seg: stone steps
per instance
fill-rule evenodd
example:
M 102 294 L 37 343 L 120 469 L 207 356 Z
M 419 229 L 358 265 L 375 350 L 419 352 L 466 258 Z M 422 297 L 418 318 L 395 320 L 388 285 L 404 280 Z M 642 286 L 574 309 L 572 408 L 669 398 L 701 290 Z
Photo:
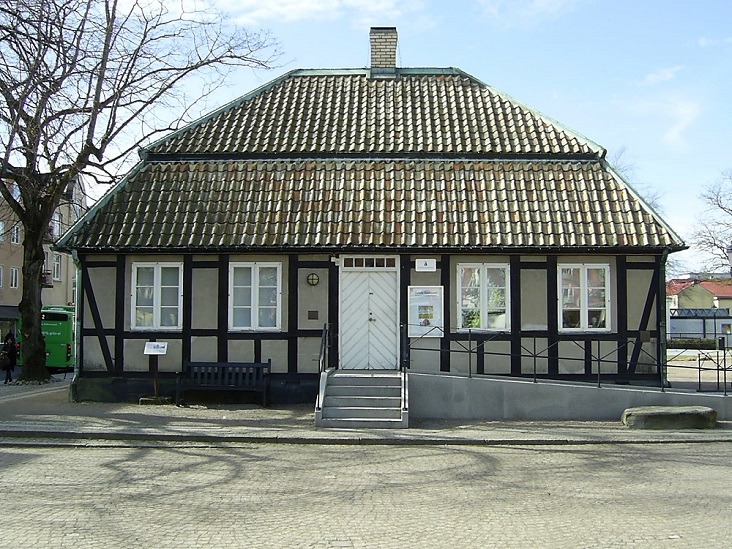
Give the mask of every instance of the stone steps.
M 339 371 L 331 373 L 328 377 L 324 395 L 322 410 L 316 414 L 316 426 L 330 428 L 406 428 L 407 416 L 402 409 L 402 379 L 400 373 L 395 371 Z

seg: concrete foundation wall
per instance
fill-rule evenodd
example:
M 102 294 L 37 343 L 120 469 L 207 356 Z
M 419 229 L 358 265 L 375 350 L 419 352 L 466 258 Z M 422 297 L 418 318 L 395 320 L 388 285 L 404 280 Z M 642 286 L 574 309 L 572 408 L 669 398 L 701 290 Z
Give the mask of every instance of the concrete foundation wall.
M 603 386 L 554 381 L 533 381 L 491 377 L 470 377 L 441 374 L 437 375 L 409 372 L 409 412 L 411 418 L 450 419 L 522 420 L 619 420 L 623 410 L 631 407 L 656 405 L 669 406 L 687 406 L 696 405 L 707 406 L 717 411 L 719 420 L 732 419 L 732 395 L 726 397 L 721 394 L 705 394 L 667 389 L 664 393 L 658 388 Z

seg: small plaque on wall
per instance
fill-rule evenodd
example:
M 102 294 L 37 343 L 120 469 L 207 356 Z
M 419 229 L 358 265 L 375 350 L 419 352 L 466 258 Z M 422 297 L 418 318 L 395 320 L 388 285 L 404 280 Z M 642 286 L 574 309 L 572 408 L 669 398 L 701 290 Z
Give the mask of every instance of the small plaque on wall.
M 436 259 L 417 259 L 415 262 L 415 270 L 418 272 L 436 272 Z

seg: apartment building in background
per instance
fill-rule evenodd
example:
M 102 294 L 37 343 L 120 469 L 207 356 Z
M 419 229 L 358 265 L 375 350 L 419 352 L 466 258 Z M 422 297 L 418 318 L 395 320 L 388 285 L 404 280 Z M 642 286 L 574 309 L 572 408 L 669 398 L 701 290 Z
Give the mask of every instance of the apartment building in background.
M 76 268 L 70 255 L 51 250 L 51 246 L 86 210 L 86 196 L 82 185 L 79 180 L 75 180 L 66 191 L 51 221 L 44 244 L 45 262 L 41 280 L 43 305 L 65 305 L 75 303 L 76 287 Z M 22 297 L 23 281 L 22 273 L 23 259 L 23 227 L 6 202 L 0 199 L 0 333 L 2 338 L 11 330 L 16 333 L 19 317 L 18 306 Z

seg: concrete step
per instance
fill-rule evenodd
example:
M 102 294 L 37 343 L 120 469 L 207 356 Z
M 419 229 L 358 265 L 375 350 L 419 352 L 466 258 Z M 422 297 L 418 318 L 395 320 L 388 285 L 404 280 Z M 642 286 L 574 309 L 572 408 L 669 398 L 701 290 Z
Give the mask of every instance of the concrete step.
M 334 396 L 329 393 L 325 396 L 323 405 L 327 407 L 333 406 L 336 407 L 350 407 L 397 408 L 401 406 L 401 396 L 356 396 L 350 395 L 338 396 Z
M 398 372 L 390 372 L 386 374 L 381 374 L 341 372 L 336 372 L 329 377 L 328 385 L 348 385 L 371 386 L 395 386 L 399 387 L 401 384 L 401 378 Z
M 332 385 L 328 383 L 326 396 L 356 396 L 388 397 L 401 397 L 401 386 L 375 386 L 371 385 L 367 386 L 353 385 Z
M 320 420 L 318 427 L 327 428 L 338 428 L 361 429 L 380 428 L 393 429 L 406 428 L 401 419 L 375 419 L 361 418 L 357 419 L 349 418 L 324 418 Z
M 323 407 L 323 418 L 341 418 L 364 419 L 401 419 L 401 409 L 398 407 L 394 408 L 376 407 L 330 406 Z

